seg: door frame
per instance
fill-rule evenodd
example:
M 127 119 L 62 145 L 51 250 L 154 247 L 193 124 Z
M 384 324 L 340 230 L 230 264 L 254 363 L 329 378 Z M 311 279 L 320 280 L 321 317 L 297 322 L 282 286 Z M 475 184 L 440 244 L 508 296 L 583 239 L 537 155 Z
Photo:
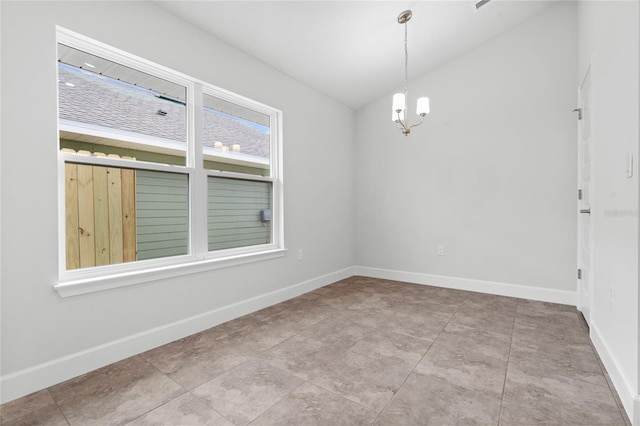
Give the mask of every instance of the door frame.
M 592 57 L 581 77 L 577 90 L 578 107 L 582 109 L 582 102 L 581 89 L 588 75 L 590 80 L 590 138 L 589 142 L 591 159 L 590 160 L 590 182 L 591 190 L 589 194 L 590 200 L 590 208 L 593 213 L 590 217 L 589 226 L 589 239 L 590 243 L 589 258 L 589 272 L 581 279 L 577 278 L 577 270 L 576 273 L 577 290 L 576 295 L 576 308 L 583 313 L 583 283 L 587 289 L 591 289 L 591 293 L 587 295 L 588 305 L 587 307 L 588 311 L 587 316 L 583 316 L 590 329 L 593 321 L 594 307 L 594 275 L 595 267 L 594 262 L 595 240 L 594 235 L 596 209 L 593 207 L 596 205 L 595 188 L 595 163 L 596 159 L 595 150 L 595 135 L 593 123 L 593 119 L 595 115 L 593 81 L 594 74 L 593 59 Z M 577 197 L 577 190 L 582 189 L 582 124 L 580 120 L 577 120 L 578 129 L 577 148 L 577 161 L 578 165 L 577 170 L 576 204 L 577 226 L 577 259 L 577 269 L 582 269 L 582 261 L 581 257 L 582 249 L 582 226 L 583 216 L 580 212 L 582 205 L 582 200 Z

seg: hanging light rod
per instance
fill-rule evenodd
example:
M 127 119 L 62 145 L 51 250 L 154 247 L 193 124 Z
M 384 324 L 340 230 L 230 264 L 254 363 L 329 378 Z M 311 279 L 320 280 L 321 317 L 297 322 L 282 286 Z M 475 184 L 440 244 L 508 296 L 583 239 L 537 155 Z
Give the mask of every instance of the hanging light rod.
M 407 26 L 408 21 L 412 18 L 412 10 L 405 10 L 398 16 L 397 21 L 405 26 L 404 48 L 405 54 L 404 93 L 397 93 L 393 95 L 392 110 L 392 120 L 397 123 L 399 128 L 406 137 L 410 132 L 411 128 L 418 126 L 423 122 L 425 117 L 429 112 L 429 98 L 423 96 L 417 100 L 416 112 L 421 118 L 420 122 L 414 125 L 410 125 L 407 114 L 408 90 L 408 49 Z
M 492 0 L 479 0 L 475 5 L 475 9 L 477 10 L 489 3 Z

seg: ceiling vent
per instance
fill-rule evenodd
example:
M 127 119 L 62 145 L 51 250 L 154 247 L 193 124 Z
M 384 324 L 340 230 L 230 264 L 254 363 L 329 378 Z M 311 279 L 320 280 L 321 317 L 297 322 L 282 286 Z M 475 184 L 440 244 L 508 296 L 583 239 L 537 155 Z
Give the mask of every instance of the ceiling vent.
M 482 7 L 488 4 L 491 0 L 481 0 L 475 4 L 475 9 L 478 10 Z

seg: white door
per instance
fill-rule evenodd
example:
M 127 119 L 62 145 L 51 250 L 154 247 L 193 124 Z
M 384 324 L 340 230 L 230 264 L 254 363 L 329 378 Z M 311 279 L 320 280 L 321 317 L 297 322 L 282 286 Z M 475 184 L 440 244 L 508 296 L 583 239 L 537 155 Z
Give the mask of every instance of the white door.
M 589 68 L 579 89 L 579 146 L 578 153 L 579 157 L 578 172 L 579 191 L 578 210 L 578 266 L 579 270 L 578 289 L 578 308 L 582 313 L 586 321 L 590 325 L 591 310 L 593 298 L 593 286 L 591 270 L 592 248 L 591 210 L 592 190 L 592 173 L 593 167 L 592 160 L 593 148 L 591 126 L 591 97 L 590 72 Z

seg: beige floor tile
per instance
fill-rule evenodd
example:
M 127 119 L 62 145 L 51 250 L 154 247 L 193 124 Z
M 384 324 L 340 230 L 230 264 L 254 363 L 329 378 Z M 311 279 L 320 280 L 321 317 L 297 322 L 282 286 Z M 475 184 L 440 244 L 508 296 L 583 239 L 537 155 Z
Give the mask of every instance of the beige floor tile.
M 278 323 L 270 324 L 268 320 L 264 320 L 254 325 L 250 325 L 237 330 L 218 339 L 216 342 L 217 347 L 244 353 L 248 355 L 269 349 L 291 337 L 296 334 L 296 325 L 292 323 Z
M 314 374 L 323 369 L 326 365 L 339 357 L 347 351 L 351 346 L 351 344 L 342 345 L 338 344 L 330 344 L 305 337 L 300 335 L 296 335 L 276 346 L 258 356 L 268 362 L 272 365 L 295 375 L 306 380 Z
M 263 414 L 250 424 L 254 426 L 271 426 L 275 425 L 282 426 L 319 426 L 338 425 L 342 426 L 371 425 L 376 417 L 376 413 L 363 407 L 358 404 L 320 388 L 310 383 L 305 383 L 291 393 L 284 399 Z
M 431 287 L 428 293 L 428 299 L 430 302 L 443 304 L 448 305 L 458 306 L 465 302 L 469 296 L 469 292 L 466 292 L 461 290 L 449 289 L 445 288 Z
M 454 385 L 470 390 L 487 393 L 497 398 L 501 398 L 506 374 L 510 340 L 508 336 L 473 328 L 451 325 L 439 336 L 416 368 L 416 372 L 428 376 L 434 376 L 445 380 Z
M 457 386 L 439 377 L 422 375 L 418 373 L 413 373 L 377 420 L 375 425 L 400 425 L 404 426 L 433 425 L 497 425 L 499 416 L 501 399 L 491 395 Z
M 0 408 L 0 422 L 4 424 L 12 420 L 14 420 L 24 416 L 30 413 L 55 404 L 55 403 L 48 390 L 44 389 L 45 390 L 38 391 L 2 405 Z
M 208 402 L 187 392 L 127 424 L 127 426 L 175 426 L 179 425 L 192 426 L 233 426 L 233 423 L 227 420 L 213 409 Z
M 517 365 L 522 369 L 538 376 L 550 376 L 561 375 L 569 378 L 586 381 L 601 386 L 608 386 L 607 382 L 594 353 L 590 345 L 573 344 L 567 343 L 561 345 L 552 337 L 542 334 L 535 339 L 519 339 L 514 334 L 514 342 L 511 349 L 510 362 Z
M 357 343 L 351 349 L 351 351 L 374 358 L 387 358 L 403 364 L 410 368 L 414 368 L 431 345 L 433 341 L 431 340 L 415 338 L 387 330 L 381 329 L 372 332 L 366 335 Z
M 52 387 L 50 389 L 52 396 L 71 425 L 99 425 L 122 424 L 134 419 L 150 410 L 159 406 L 184 392 L 180 386 L 159 371 L 141 357 L 137 356 L 121 361 Z
M 214 409 L 236 425 L 247 424 L 277 403 L 297 387 L 303 384 L 303 380 L 291 374 L 272 366 L 265 361 L 258 360 L 247 362 L 211 380 L 196 388 L 191 392 L 196 396 L 207 400 Z
M 319 340 L 329 344 L 349 347 L 354 345 L 364 337 L 368 333 L 376 329 L 379 320 L 375 317 L 369 317 L 366 313 L 359 311 L 353 311 L 350 313 L 345 313 L 334 315 L 311 326 L 300 332 L 301 335 L 315 340 Z
M 452 317 L 454 313 L 448 313 L 432 312 L 427 305 L 423 310 L 410 314 L 401 313 L 399 312 L 387 318 L 380 326 L 380 328 L 413 337 L 428 340 L 434 340 L 442 331 Z
M 247 361 L 251 358 L 230 345 L 217 342 L 209 342 L 205 345 L 196 347 L 188 347 L 184 352 L 180 352 L 177 348 L 167 345 L 148 352 L 142 355 L 152 364 L 185 389 L 191 389 L 232 368 Z
M 469 309 L 462 311 L 457 311 L 449 323 L 452 324 L 466 326 L 503 334 L 509 336 L 512 334 L 514 323 L 514 315 L 500 311 L 482 310 L 474 310 Z
M 67 426 L 68 422 L 56 404 L 51 404 L 32 411 L 25 415 L 2 424 L 4 426 L 24 426 L 28 425 L 49 426 Z
M 485 357 L 491 357 L 506 361 L 508 359 L 511 342 L 511 336 L 484 330 L 472 327 L 463 326 L 450 322 L 439 336 L 431 347 L 429 352 L 441 352 L 450 356 L 470 356 L 479 355 Z
M 298 304 L 295 306 L 271 317 L 264 322 L 272 326 L 277 326 L 286 327 L 287 324 L 289 329 L 297 333 L 307 328 L 316 324 L 321 321 L 337 314 L 341 311 L 321 303 L 306 303 L 304 304 Z
M 455 358 L 438 354 L 437 355 L 427 354 L 416 368 L 415 372 L 428 376 L 433 376 L 445 380 L 451 384 L 469 390 L 485 393 L 500 399 L 502 395 L 507 367 L 507 362 L 495 358 L 487 357 L 467 357 Z
M 311 377 L 310 381 L 318 386 L 336 393 L 377 412 L 381 410 L 393 396 L 413 369 L 403 365 L 391 359 L 373 358 L 350 351 L 327 366 L 322 371 Z
M 517 307 L 514 329 L 534 330 L 541 333 L 551 334 L 557 337 L 561 337 L 565 342 L 589 344 L 589 340 L 588 333 L 584 328 L 576 310 L 571 310 L 567 309 L 562 305 L 557 305 L 561 308 L 553 308 L 548 304 L 529 302 L 520 302 Z
M 367 297 L 368 294 L 364 292 L 344 292 L 339 289 L 332 289 L 323 294 L 322 298 L 318 299 L 318 302 L 337 309 L 345 309 L 354 304 L 360 302 Z
M 586 425 L 624 425 L 624 421 L 611 393 L 608 387 L 596 385 L 580 380 L 576 380 L 560 376 L 551 377 L 547 376 L 536 376 L 524 371 L 514 364 L 509 364 L 501 414 L 501 421 L 507 424 L 538 424 L 542 423 Z
M 365 310 L 371 312 L 380 312 L 378 313 L 389 315 L 402 308 L 402 306 L 406 305 L 408 300 L 412 300 L 407 296 L 403 296 L 397 293 L 386 294 L 373 294 L 368 296 L 361 301 L 350 306 L 349 309 L 356 309 Z

